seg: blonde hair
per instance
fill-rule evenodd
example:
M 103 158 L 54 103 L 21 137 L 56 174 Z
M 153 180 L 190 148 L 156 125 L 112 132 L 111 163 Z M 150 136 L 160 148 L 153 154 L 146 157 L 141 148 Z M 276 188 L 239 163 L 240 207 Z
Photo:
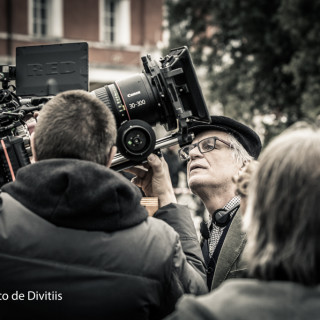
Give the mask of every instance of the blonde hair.
M 249 185 L 253 172 L 257 169 L 259 162 L 255 160 L 246 163 L 243 168 L 239 171 L 238 176 L 234 177 L 233 176 L 233 181 L 236 185 L 236 193 L 243 198 L 247 198 L 248 194 Z
M 248 241 L 244 254 L 249 262 L 249 276 L 265 280 L 287 280 L 309 285 L 315 285 L 320 283 L 320 231 L 320 134 L 319 130 L 309 129 L 291 130 L 282 134 L 273 140 L 263 152 L 259 159 L 260 166 L 253 175 L 249 190 L 248 204 L 244 219 L 244 229 L 247 233 Z

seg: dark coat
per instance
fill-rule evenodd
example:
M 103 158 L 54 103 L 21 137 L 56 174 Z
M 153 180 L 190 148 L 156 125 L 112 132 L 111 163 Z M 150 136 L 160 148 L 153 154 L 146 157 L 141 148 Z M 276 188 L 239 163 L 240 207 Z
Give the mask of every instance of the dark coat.
M 172 311 L 177 300 L 184 292 L 199 294 L 206 293 L 204 264 L 194 228 L 189 212 L 182 206 L 172 204 L 161 209 L 157 214 L 158 219 L 148 217 L 146 210 L 140 204 L 141 194 L 137 188 L 125 178 L 112 170 L 90 162 L 67 159 L 44 160 L 20 169 L 16 181 L 3 186 L 1 195 L 0 222 L 0 291 L 10 294 L 9 300 L 1 304 L 1 319 L 12 319 L 22 314 L 34 319 L 58 318 L 63 319 L 153 319 L 160 318 Z M 13 293 L 23 294 L 25 299 L 13 300 Z M 182 237 L 180 242 L 178 233 L 169 226 L 170 220 Z
M 268 282 L 250 279 L 232 279 L 226 281 L 217 289 L 206 295 L 196 298 L 190 295 L 185 295 L 177 305 L 177 311 L 168 317 L 167 320 L 253 320 L 289 320 L 293 319 L 298 320 L 318 320 L 320 313 L 320 286 L 312 287 L 306 287 L 296 283 L 276 281 L 272 282 Z

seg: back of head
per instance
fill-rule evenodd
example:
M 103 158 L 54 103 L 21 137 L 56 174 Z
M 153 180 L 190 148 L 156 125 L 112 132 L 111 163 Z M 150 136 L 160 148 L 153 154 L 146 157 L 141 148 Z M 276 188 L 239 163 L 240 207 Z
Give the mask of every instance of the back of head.
M 315 285 L 320 283 L 320 276 L 318 272 L 320 268 L 320 212 L 320 131 L 308 128 L 298 130 L 291 130 L 280 135 L 271 142 L 261 155 L 259 159 L 260 165 L 254 174 L 250 185 L 248 205 L 244 220 L 244 226 L 248 235 L 248 244 L 246 250 L 247 258 L 250 262 L 249 271 L 251 276 L 265 280 L 287 280 L 309 285 Z
M 87 92 L 79 90 L 74 90 L 61 93 L 56 96 L 46 103 L 41 112 L 39 118 L 35 131 L 34 142 L 34 149 L 37 161 L 54 158 L 72 158 L 92 161 L 104 165 L 107 163 L 110 150 L 116 141 L 116 125 L 113 115 L 103 102 Z

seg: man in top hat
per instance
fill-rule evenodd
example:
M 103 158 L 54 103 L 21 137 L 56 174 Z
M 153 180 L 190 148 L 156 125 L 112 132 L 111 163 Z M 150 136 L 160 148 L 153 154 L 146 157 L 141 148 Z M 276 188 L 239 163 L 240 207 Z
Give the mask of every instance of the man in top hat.
M 211 116 L 211 123 L 192 122 L 189 130 L 195 134 L 193 142 L 179 150 L 179 155 L 182 160 L 188 160 L 187 171 L 188 184 L 191 191 L 201 199 L 209 213 L 209 221 L 201 224 L 201 231 L 202 237 L 201 242 L 202 250 L 207 266 L 207 283 L 209 290 L 217 287 L 225 280 L 229 278 L 241 277 L 245 275 L 246 263 L 241 257 L 246 241 L 245 233 L 241 229 L 241 213 L 240 198 L 236 193 L 236 186 L 232 179 L 247 162 L 258 158 L 261 148 L 261 142 L 259 136 L 251 129 L 238 121 L 222 116 Z

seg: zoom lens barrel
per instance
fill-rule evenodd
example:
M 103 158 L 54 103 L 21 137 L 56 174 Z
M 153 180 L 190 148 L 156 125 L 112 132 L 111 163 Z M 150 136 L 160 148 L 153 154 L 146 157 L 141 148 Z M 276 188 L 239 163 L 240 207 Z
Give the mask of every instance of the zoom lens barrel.
M 117 128 L 125 121 L 136 119 L 144 120 L 152 126 L 154 126 L 158 123 L 163 123 L 164 118 L 161 114 L 161 105 L 159 99 L 157 99 L 157 94 L 153 89 L 144 73 L 134 75 L 128 78 L 120 80 L 93 91 L 94 94 L 110 108 L 114 115 L 117 123 Z

